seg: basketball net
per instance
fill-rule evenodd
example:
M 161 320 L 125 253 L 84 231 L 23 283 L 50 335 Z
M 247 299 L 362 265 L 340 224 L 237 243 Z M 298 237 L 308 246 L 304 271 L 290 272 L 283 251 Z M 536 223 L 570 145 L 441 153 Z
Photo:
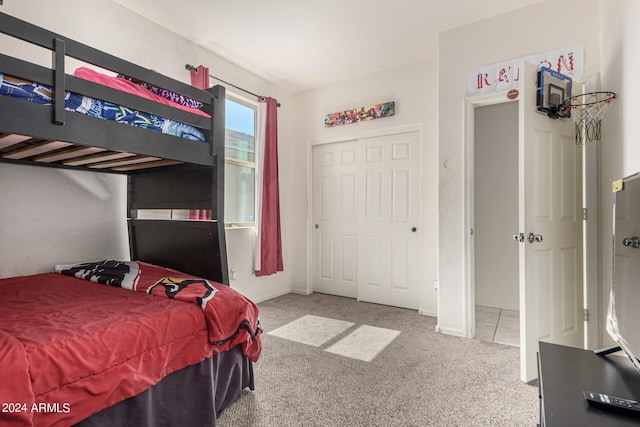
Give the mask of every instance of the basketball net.
M 601 139 L 601 122 L 608 108 L 616 97 L 615 93 L 611 92 L 591 92 L 571 97 L 564 101 L 563 106 L 565 109 L 569 109 L 575 124 L 575 144 L 580 145 L 592 141 Z

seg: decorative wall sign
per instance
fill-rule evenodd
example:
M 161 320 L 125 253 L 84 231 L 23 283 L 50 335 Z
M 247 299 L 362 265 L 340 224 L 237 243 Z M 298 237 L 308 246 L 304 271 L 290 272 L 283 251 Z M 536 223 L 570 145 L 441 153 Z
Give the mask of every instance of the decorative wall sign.
M 471 70 L 468 73 L 468 95 L 476 95 L 514 88 L 518 87 L 520 75 L 519 65 L 523 60 L 537 65 L 540 67 L 545 67 L 571 77 L 574 78 L 581 76 L 584 70 L 584 50 L 582 46 L 573 46 L 566 48 L 547 52 L 491 65 Z
M 324 127 L 333 127 L 353 123 L 371 120 L 386 117 L 393 116 L 395 113 L 395 101 L 391 101 L 389 102 L 381 103 L 368 107 L 362 107 L 358 109 L 354 109 L 328 114 L 324 117 Z

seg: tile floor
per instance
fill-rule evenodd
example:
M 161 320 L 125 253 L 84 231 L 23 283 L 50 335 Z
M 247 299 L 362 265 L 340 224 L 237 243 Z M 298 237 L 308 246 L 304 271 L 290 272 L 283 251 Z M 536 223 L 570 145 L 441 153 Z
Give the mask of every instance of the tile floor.
M 519 312 L 517 311 L 476 305 L 476 331 L 475 338 L 512 346 L 519 347 Z

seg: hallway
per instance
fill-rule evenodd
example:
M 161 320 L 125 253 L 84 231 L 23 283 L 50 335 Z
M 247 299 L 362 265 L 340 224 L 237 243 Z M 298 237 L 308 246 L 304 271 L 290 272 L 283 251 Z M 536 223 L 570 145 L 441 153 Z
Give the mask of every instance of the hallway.
M 476 305 L 476 331 L 475 338 L 512 346 L 519 347 L 519 312 L 517 311 Z

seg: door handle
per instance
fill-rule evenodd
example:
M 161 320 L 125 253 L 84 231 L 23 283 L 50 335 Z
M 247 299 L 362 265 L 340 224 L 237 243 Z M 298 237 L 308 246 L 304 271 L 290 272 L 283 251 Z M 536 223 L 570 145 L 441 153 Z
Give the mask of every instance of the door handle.
M 534 235 L 533 233 L 529 233 L 527 237 L 528 242 L 530 243 L 539 242 L 543 241 L 543 236 L 538 234 L 539 235 Z
M 525 238 L 525 237 L 524 233 L 518 233 L 513 235 L 513 239 L 518 242 L 524 242 Z
M 638 248 L 640 248 L 640 238 L 636 237 L 632 237 L 630 238 L 624 238 L 623 241 L 623 245 L 627 247 Z

